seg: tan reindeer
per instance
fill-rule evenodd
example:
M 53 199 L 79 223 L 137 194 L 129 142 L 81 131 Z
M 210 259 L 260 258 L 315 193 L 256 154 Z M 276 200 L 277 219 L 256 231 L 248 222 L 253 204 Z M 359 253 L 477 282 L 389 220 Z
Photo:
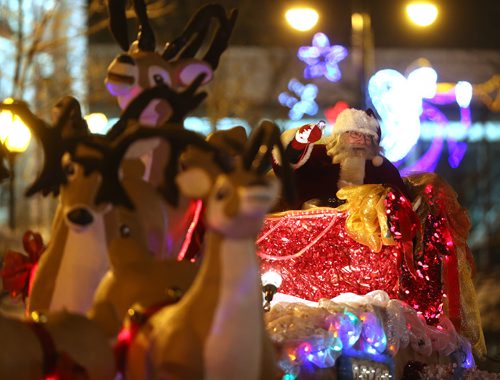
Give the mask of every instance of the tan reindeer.
M 232 170 L 225 171 L 215 164 L 212 154 L 189 150 L 183 161 L 186 170 L 177 175 L 177 183 L 181 193 L 186 196 L 203 199 L 206 207 L 204 217 L 206 228 L 203 256 L 199 273 L 190 289 L 177 304 L 165 307 L 151 317 L 140 329 L 129 350 L 127 367 L 129 379 L 203 379 L 274 379 L 276 375 L 273 348 L 264 329 L 261 286 L 258 261 L 255 250 L 255 240 L 267 212 L 277 200 L 280 188 L 277 178 L 266 176 L 266 161 L 269 157 L 273 144 L 281 147 L 278 128 L 270 122 L 263 122 L 252 138 L 242 158 L 235 161 Z M 285 186 L 284 190 L 292 191 L 292 186 Z
M 0 379 L 32 380 L 49 379 L 61 379 L 114 380 L 115 366 L 113 353 L 106 336 L 98 326 L 83 316 L 62 312 L 55 312 L 44 316 L 36 314 L 33 319 L 25 321 L 0 315 L 0 334 L 2 338 L 2 348 L 0 352 Z
M 96 286 L 109 267 L 107 255 L 107 242 L 104 217 L 109 208 L 95 205 L 93 201 L 98 182 L 95 176 L 85 176 L 82 170 L 71 163 L 65 152 L 72 150 L 74 138 L 81 138 L 90 134 L 82 117 L 78 100 L 67 96 L 58 101 L 53 109 L 53 121 L 52 125 L 32 114 L 27 105 L 22 103 L 16 103 L 0 106 L 16 112 L 30 128 L 42 146 L 44 157 L 44 164 L 38 177 L 25 193 L 29 196 L 38 193 L 60 195 L 58 206 L 53 221 L 49 243 L 38 266 L 32 285 L 28 308 L 32 310 L 66 310 L 83 313 L 91 306 Z
M 177 301 L 177 294 L 172 295 L 168 290 L 176 289 L 185 292 L 191 284 L 197 271 L 197 266 L 187 261 L 167 260 L 156 260 L 147 250 L 147 237 L 144 232 L 145 219 L 162 207 L 164 200 L 155 187 L 143 180 L 141 176 L 119 178 L 121 160 L 127 151 L 134 148 L 136 140 L 156 139 L 160 138 L 170 143 L 171 156 L 166 170 L 169 176 L 174 175 L 178 167 L 178 155 L 189 144 L 211 152 L 216 150 L 196 133 L 177 128 L 140 128 L 114 144 L 99 147 L 101 155 L 98 159 L 77 158 L 76 161 L 85 167 L 95 171 L 102 180 L 95 202 L 114 203 L 115 217 L 111 228 L 119 232 L 109 243 L 109 254 L 111 269 L 103 279 L 96 292 L 94 306 L 89 314 L 90 318 L 96 321 L 105 329 L 109 336 L 116 336 L 128 309 L 135 303 L 140 303 L 146 307 Z M 163 189 L 170 200 L 175 203 L 176 194 L 171 185 Z

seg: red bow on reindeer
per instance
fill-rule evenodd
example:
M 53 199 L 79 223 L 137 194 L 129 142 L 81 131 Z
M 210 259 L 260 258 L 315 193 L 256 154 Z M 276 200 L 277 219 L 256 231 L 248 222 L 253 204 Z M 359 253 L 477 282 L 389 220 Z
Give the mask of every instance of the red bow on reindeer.
M 3 264 L 0 273 L 3 283 L 3 288 L 10 293 L 11 297 L 14 298 L 21 294 L 24 302 L 29 293 L 29 285 L 32 274 L 45 248 L 41 235 L 31 231 L 26 231 L 23 237 L 23 246 L 27 255 L 12 250 L 8 250 L 4 257 Z

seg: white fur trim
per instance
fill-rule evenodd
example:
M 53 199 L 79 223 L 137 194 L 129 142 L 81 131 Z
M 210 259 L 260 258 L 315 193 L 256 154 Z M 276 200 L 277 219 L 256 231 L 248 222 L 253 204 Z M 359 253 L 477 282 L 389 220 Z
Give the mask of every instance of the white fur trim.
M 333 134 L 339 134 L 350 131 L 354 131 L 373 136 L 378 143 L 378 132 L 380 128 L 378 121 L 374 118 L 370 116 L 364 111 L 350 108 L 343 111 L 337 116 L 336 122 L 333 128 Z
M 305 153 L 302 156 L 300 160 L 296 163 L 291 165 L 293 169 L 297 169 L 304 165 L 308 160 L 310 157 L 311 156 L 314 144 L 310 144 L 306 149 Z
M 382 157 L 377 155 L 378 156 L 373 157 L 372 162 L 372 164 L 376 167 L 380 167 L 383 163 L 383 159 Z

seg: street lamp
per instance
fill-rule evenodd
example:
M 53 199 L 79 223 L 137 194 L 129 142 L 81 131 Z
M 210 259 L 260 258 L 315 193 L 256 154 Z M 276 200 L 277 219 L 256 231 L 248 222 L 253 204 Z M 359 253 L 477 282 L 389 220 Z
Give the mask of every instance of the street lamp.
M 409 19 L 414 23 L 419 26 L 425 27 L 431 25 L 437 18 L 438 14 L 438 10 L 437 6 L 433 3 L 428 1 L 414 1 L 407 4 L 406 8 L 406 12 Z
M 297 4 L 296 6 L 291 7 L 285 11 L 285 18 L 290 26 L 295 29 L 302 32 L 308 31 L 312 29 L 317 23 L 319 19 L 319 15 L 317 11 L 313 8 L 309 6 Z
M 28 148 L 31 138 L 31 134 L 29 129 L 24 123 L 21 118 L 10 111 L 4 110 L 0 112 L 0 141 L 5 148 L 6 154 L 8 160 L 10 173 L 9 182 L 9 226 L 11 230 L 15 230 L 15 161 L 18 154 L 23 152 Z M 13 103 L 12 99 L 8 98 L 2 103 L 9 104 Z

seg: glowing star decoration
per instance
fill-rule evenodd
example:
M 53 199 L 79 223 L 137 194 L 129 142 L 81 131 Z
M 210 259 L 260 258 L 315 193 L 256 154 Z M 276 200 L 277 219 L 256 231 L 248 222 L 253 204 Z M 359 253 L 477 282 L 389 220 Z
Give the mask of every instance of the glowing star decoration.
M 278 98 L 279 103 L 284 106 L 290 108 L 289 114 L 290 120 L 299 120 L 306 114 L 312 116 L 318 112 L 318 106 L 315 101 L 318 91 L 317 85 L 311 84 L 303 84 L 296 79 L 291 79 L 288 84 L 288 88 L 290 92 L 281 92 Z
M 316 33 L 312 40 L 312 46 L 303 46 L 299 48 L 297 55 L 300 60 L 306 63 L 307 66 L 304 70 L 304 78 L 309 79 L 318 78 L 323 76 L 330 81 L 335 82 L 339 81 L 341 78 L 341 72 L 338 65 L 348 54 L 347 50 L 344 46 L 338 45 L 330 45 L 330 42 L 327 36 L 323 33 Z
M 378 72 L 369 79 L 368 91 L 374 106 L 382 119 L 382 146 L 388 159 L 397 163 L 402 174 L 407 175 L 413 172 L 434 170 L 441 155 L 446 140 L 449 153 L 448 162 L 452 168 L 458 167 L 466 151 L 466 143 L 458 141 L 446 132 L 449 121 L 437 106 L 456 103 L 460 108 L 460 121 L 464 135 L 471 126 L 470 108 L 469 107 L 473 92 L 472 85 L 463 81 L 453 84 L 437 83 L 437 73 L 430 67 L 419 67 L 408 74 L 408 79 L 395 70 L 386 69 Z M 427 151 L 412 164 L 407 164 L 406 157 L 420 137 L 421 125 L 427 121 L 432 122 L 439 130 Z

